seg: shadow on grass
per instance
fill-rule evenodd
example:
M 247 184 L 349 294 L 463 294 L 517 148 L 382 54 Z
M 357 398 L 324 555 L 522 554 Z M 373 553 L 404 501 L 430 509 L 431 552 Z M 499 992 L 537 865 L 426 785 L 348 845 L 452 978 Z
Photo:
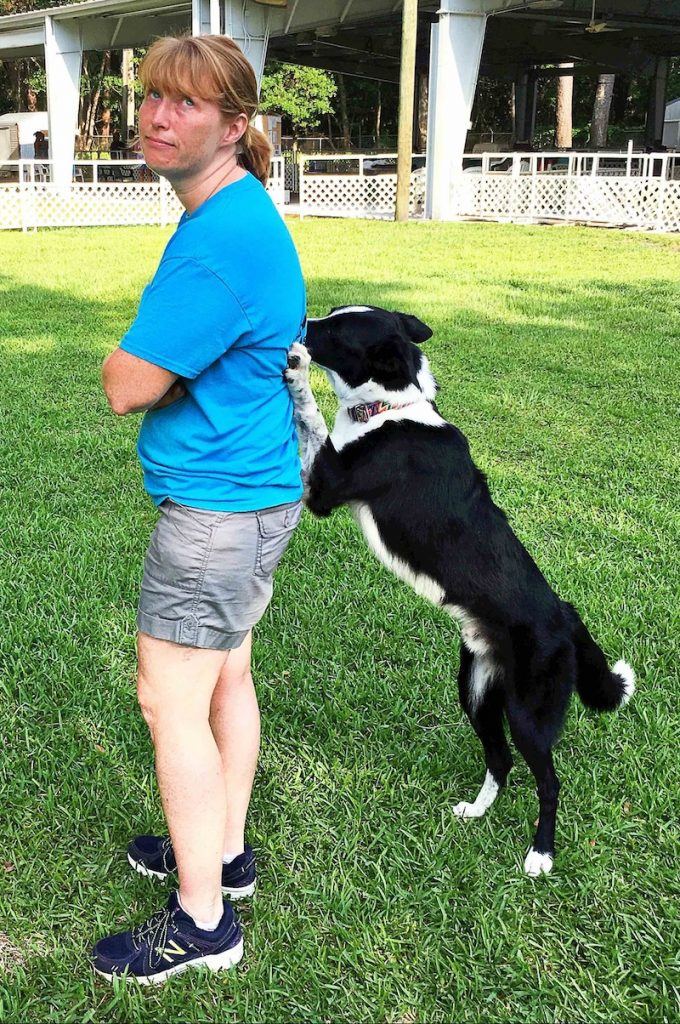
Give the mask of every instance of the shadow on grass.
M 256 634 L 255 663 L 263 710 L 264 751 L 253 803 L 253 831 L 269 884 L 263 911 L 246 912 L 260 943 L 248 984 L 272 963 L 291 965 L 278 995 L 336 940 L 316 933 L 330 919 L 353 938 L 365 963 L 367 942 L 348 905 L 381 927 L 371 977 L 386 985 L 404 957 L 404 922 L 426 966 L 432 937 L 463 935 L 460 956 L 449 956 L 443 972 L 445 994 L 469 936 L 485 918 L 517 924 L 500 957 L 494 953 L 504 934 L 495 931 L 484 966 L 510 962 L 543 900 L 563 925 L 566 877 L 520 895 L 513 872 L 528 837 L 536 802 L 525 772 L 489 821 L 460 829 L 447 812 L 454 801 L 473 797 L 483 772 L 478 743 L 456 707 L 457 633 L 451 622 L 377 567 L 345 511 L 326 523 L 305 518 L 277 575 L 275 601 Z M 134 610 L 143 553 L 155 514 L 143 493 L 134 450 L 138 419 L 117 420 L 108 411 L 99 385 L 99 363 L 134 316 L 134 303 L 93 301 L 37 286 L 16 289 L 10 284 L 0 295 L 3 383 L 0 425 L 5 462 L 0 483 L 3 537 L 0 559 L 2 723 L 7 751 L 1 786 L 7 814 L 5 900 L 18 947 L 37 931 L 53 954 L 30 964 L 30 986 L 61 1011 L 110 999 L 72 979 L 85 975 L 84 952 L 100 914 L 101 930 L 150 908 L 152 893 L 126 872 L 124 847 L 132 831 L 163 826 L 152 780 L 152 751 L 134 699 Z M 628 426 L 587 437 L 622 394 L 669 396 L 671 383 L 660 379 L 669 351 L 660 342 L 669 309 L 667 282 L 616 287 L 605 281 L 570 287 L 506 282 L 499 275 L 492 287 L 515 288 L 519 298 L 506 317 L 429 301 L 420 281 L 371 284 L 358 279 L 311 278 L 310 310 L 318 315 L 347 302 L 395 306 L 422 316 L 437 332 L 426 348 L 443 385 L 442 408 L 477 436 L 534 539 L 550 551 L 550 493 L 575 501 L 555 533 L 565 539 L 584 512 L 579 472 L 589 472 L 601 492 L 603 459 L 625 461 Z M 564 760 L 602 814 L 620 798 L 619 779 L 633 761 L 617 754 L 617 776 L 608 781 L 603 735 L 621 744 L 636 727 L 639 747 L 659 757 L 647 724 L 631 718 L 626 729 L 604 718 L 564 737 Z M 643 579 L 654 557 L 653 540 L 646 543 L 642 567 L 636 541 L 614 545 L 598 595 L 597 613 L 619 599 L 609 575 L 617 557 Z M 574 589 L 589 583 L 603 534 L 583 523 L 590 533 L 559 580 Z M 644 422 L 636 434 L 634 456 L 643 479 L 654 472 L 659 442 Z M 578 864 L 590 866 L 576 842 L 591 820 L 569 793 L 575 824 L 560 822 L 564 840 L 570 828 Z M 601 337 L 603 306 L 629 310 L 615 339 Z M 330 1005 L 319 1002 L 330 1020 L 342 971 L 333 963 L 321 970 Z M 635 925 L 655 902 L 650 859 L 634 856 L 647 867 L 632 895 L 651 890 Z M 618 874 L 611 866 L 595 886 L 594 906 Z M 640 632 L 650 637 L 655 625 L 649 604 L 641 606 Z M 575 457 L 560 450 L 577 426 L 583 430 Z M 505 887 L 497 915 L 488 914 L 493 882 Z M 303 958 L 292 956 L 305 928 L 313 934 Z M 634 353 L 637 377 L 611 363 Z M 619 822 L 599 846 L 618 852 Z M 265 976 L 261 1006 L 270 1006 L 275 985 Z M 571 882 L 570 899 L 580 916 L 582 887 Z M 623 476 L 610 485 L 619 502 L 627 485 Z M 182 1004 L 185 987 L 161 997 Z M 640 955 L 634 932 L 625 956 Z M 490 990 L 506 991 L 507 979 L 497 978 Z M 549 485 L 539 491 L 535 462 Z M 659 829 L 649 822 L 650 854 Z M 649 793 L 632 788 L 642 805 Z M 227 983 L 214 996 L 227 1001 Z

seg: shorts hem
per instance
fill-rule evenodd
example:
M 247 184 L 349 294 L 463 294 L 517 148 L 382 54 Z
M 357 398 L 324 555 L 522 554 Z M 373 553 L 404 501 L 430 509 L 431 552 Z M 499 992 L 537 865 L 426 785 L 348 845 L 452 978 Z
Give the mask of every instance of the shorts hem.
M 139 609 L 137 613 L 137 626 L 140 631 L 154 638 L 170 641 L 180 645 L 194 648 L 230 651 L 240 647 L 251 629 L 226 633 L 201 624 L 195 615 L 189 615 L 182 619 L 167 619 L 151 615 Z

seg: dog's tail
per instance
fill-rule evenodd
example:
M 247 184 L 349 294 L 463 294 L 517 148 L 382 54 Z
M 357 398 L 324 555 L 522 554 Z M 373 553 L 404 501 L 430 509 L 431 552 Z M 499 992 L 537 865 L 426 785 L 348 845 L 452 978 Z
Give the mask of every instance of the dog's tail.
M 635 674 L 631 666 L 624 660 L 618 660 L 611 670 L 602 651 L 592 638 L 587 628 L 573 608 L 569 606 L 574 618 L 574 632 L 573 636 L 577 661 L 576 689 L 583 703 L 590 708 L 599 711 L 611 711 L 627 703 L 635 691 Z

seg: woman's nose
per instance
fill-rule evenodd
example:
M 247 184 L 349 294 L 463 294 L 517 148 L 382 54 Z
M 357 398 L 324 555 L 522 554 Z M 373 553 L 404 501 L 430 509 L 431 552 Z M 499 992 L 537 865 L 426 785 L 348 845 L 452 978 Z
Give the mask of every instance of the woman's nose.
M 152 124 L 158 127 L 165 127 L 168 125 L 170 116 L 170 103 L 166 98 L 153 105 Z

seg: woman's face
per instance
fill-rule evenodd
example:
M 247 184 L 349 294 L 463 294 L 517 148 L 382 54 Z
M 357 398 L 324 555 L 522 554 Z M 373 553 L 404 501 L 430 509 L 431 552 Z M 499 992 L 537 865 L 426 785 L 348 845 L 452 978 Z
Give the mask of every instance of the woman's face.
M 172 182 L 193 178 L 209 171 L 228 156 L 244 133 L 247 123 L 246 114 L 238 115 L 233 121 L 229 122 L 215 102 L 176 94 L 162 93 L 157 90 L 149 90 L 140 108 L 139 116 L 140 138 L 145 162 L 152 169 Z

